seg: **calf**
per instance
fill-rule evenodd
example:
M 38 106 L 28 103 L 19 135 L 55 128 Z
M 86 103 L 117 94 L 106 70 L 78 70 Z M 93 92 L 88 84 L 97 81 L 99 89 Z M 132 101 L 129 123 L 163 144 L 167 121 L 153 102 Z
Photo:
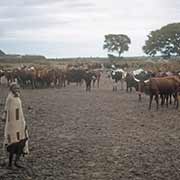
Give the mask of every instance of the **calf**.
M 8 166 L 11 167 L 12 167 L 12 163 L 14 155 L 15 153 L 16 157 L 14 163 L 15 166 L 19 168 L 22 168 L 22 166 L 18 165 L 17 162 L 20 158 L 21 155 L 25 155 L 24 150 L 25 144 L 26 146 L 26 141 L 29 139 L 27 138 L 24 139 L 19 141 L 20 142 L 9 144 L 11 145 L 7 146 L 7 150 L 9 153 L 9 162 Z

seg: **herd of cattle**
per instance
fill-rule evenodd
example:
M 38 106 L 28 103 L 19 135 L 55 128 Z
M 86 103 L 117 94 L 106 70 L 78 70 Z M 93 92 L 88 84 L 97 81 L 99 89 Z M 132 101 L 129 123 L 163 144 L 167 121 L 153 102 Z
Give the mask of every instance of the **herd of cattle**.
M 6 78 L 8 85 L 9 83 L 17 81 L 19 85 L 23 88 L 25 88 L 29 87 L 33 89 L 35 88 L 39 88 L 56 87 L 64 87 L 72 82 L 76 82 L 78 84 L 76 85 L 81 85 L 84 79 L 86 86 L 86 90 L 89 91 L 91 90 L 91 81 L 93 81 L 93 85 L 97 80 L 97 84 L 99 88 L 100 72 L 99 70 L 90 70 L 83 68 L 77 68 L 65 69 L 67 70 L 57 68 L 45 67 L 34 67 L 36 66 L 27 67 L 25 66 L 21 68 L 17 68 L 10 70 L 0 70 L 0 78 L 4 76 Z
M 172 97 L 174 100 L 174 104 L 178 109 L 179 103 L 178 99 L 180 90 L 180 76 L 179 72 L 160 72 L 156 73 L 140 69 L 129 72 L 126 72 L 122 69 L 117 69 L 113 67 L 108 70 L 108 77 L 112 79 L 115 86 L 121 81 L 121 88 L 123 88 L 123 83 L 126 82 L 126 91 L 131 92 L 133 87 L 138 93 L 139 98 L 140 102 L 141 100 L 142 93 L 148 94 L 150 97 L 149 105 L 149 109 L 151 109 L 152 100 L 155 99 L 157 105 L 156 107 L 158 110 L 159 104 L 159 97 L 161 101 L 161 105 L 162 107 L 165 103 L 167 107 L 169 103 L 172 103 Z M 81 87 L 83 80 L 86 85 L 86 91 L 91 91 L 91 83 L 94 85 L 96 81 L 98 87 L 103 70 L 97 69 L 75 68 L 62 69 L 46 67 L 35 67 L 33 66 L 29 67 L 25 67 L 8 70 L 0 70 L 0 79 L 4 76 L 7 80 L 8 84 L 16 80 L 20 85 L 23 88 L 29 87 L 33 89 L 34 88 L 57 87 L 64 87 L 72 82 L 76 82 Z
M 159 106 L 159 97 L 161 100 L 161 105 L 162 107 L 165 103 L 168 108 L 168 106 L 169 102 L 171 105 L 172 101 L 172 98 L 174 98 L 174 105 L 175 105 L 177 109 L 179 105 L 180 82 L 180 73 L 178 72 L 158 72 L 158 73 L 147 71 L 142 70 L 144 69 L 139 69 L 134 71 L 128 72 L 126 72 L 121 69 L 117 69 L 112 71 L 112 77 L 117 84 L 119 80 L 120 81 L 122 82 L 123 76 L 126 83 L 126 92 L 130 91 L 131 92 L 133 87 L 138 93 L 139 99 L 140 102 L 141 100 L 142 93 L 148 94 L 150 97 L 149 105 L 149 109 L 151 109 L 151 106 L 153 98 L 153 96 L 156 102 L 156 107 L 158 110 Z

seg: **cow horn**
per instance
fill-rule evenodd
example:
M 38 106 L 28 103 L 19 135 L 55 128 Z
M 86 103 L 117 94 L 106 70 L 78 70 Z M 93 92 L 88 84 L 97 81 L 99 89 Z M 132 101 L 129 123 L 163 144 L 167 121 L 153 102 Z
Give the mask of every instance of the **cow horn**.
M 146 83 L 147 83 L 151 80 L 148 79 L 143 82 Z
M 141 81 L 136 78 L 135 77 L 134 75 L 134 79 L 136 82 L 140 82 Z

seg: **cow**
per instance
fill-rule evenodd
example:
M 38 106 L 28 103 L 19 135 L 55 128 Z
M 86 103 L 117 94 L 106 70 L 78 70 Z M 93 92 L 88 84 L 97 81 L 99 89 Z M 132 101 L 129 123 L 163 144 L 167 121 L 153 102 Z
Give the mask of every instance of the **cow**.
M 36 86 L 40 88 L 44 88 L 48 87 L 50 83 L 49 80 L 49 68 L 44 68 L 40 67 L 42 68 L 37 68 L 36 77 Z
M 116 82 L 116 83 L 122 79 L 122 75 L 123 75 L 121 71 L 112 71 L 111 74 L 112 79 Z
M 101 71 L 99 70 L 95 70 L 91 73 L 93 73 L 92 79 L 93 77 L 92 81 L 93 79 L 93 87 L 95 87 L 95 83 L 97 82 L 97 88 L 99 88 L 101 75 Z
M 46 78 L 47 86 L 48 87 L 52 86 L 51 87 L 53 86 L 54 88 L 56 85 L 57 79 L 56 74 L 56 70 L 53 68 L 49 68 L 51 69 L 48 69 Z
M 28 86 L 31 86 L 32 89 L 36 88 L 35 87 L 36 75 L 36 70 L 33 66 L 31 67 L 25 67 L 18 69 L 14 70 L 15 72 L 15 77 L 16 77 L 18 82 L 22 88 L 24 88 Z
M 66 85 L 66 71 L 61 69 L 55 69 L 56 79 L 55 85 L 61 88 L 61 87 L 65 87 Z
M 97 77 L 95 72 L 94 71 L 92 76 L 93 86 L 94 89 L 95 85 L 95 84 L 97 80 Z
M 82 81 L 84 77 L 85 71 L 84 69 L 71 69 L 66 72 L 66 77 L 67 83 L 69 86 L 70 82 L 74 82 L 78 85 L 76 86 L 81 86 L 82 85 Z
M 97 70 L 99 71 L 96 71 L 97 84 L 98 89 L 99 88 L 101 75 L 101 71 Z
M 86 85 L 86 91 L 90 91 L 89 92 L 91 91 L 91 83 L 93 79 L 94 73 L 94 72 L 87 70 L 86 70 L 83 77 L 84 80 Z
M 15 77 L 16 77 L 14 70 L 10 69 L 6 69 L 4 73 L 4 75 L 7 81 L 8 87 L 10 84 L 10 83 L 15 81 Z
M 167 77 L 163 77 L 159 78 L 155 77 L 156 78 L 151 78 L 149 81 L 149 94 L 150 98 L 149 103 L 149 109 L 150 111 L 151 107 L 153 96 L 155 96 L 156 106 L 157 111 L 159 107 L 159 94 L 162 99 L 162 105 L 164 102 L 164 97 L 166 100 L 166 104 L 168 107 L 168 99 L 170 94 L 173 94 L 175 99 L 176 104 L 176 108 L 178 108 L 179 104 L 177 97 L 177 95 L 180 85 L 180 79 L 176 76 L 171 76 Z
M 133 74 L 129 73 L 127 73 L 125 79 L 127 85 L 126 88 L 127 93 L 130 89 L 130 92 L 132 92 L 132 88 L 135 88 L 136 92 L 138 89 L 138 84 L 139 80 L 137 80 Z
M 21 156 L 22 155 L 24 156 L 25 154 L 23 149 L 24 149 L 27 139 L 28 140 L 27 136 L 25 139 L 20 140 L 20 142 L 14 143 L 8 146 L 7 147 L 7 151 L 9 154 L 9 162 L 8 166 L 11 167 L 12 167 L 13 156 L 16 155 L 15 162 L 14 160 L 14 165 L 19 168 L 21 168 L 23 167 L 18 164 L 17 163 Z
M 134 89 L 135 87 L 135 89 L 138 93 L 139 101 L 141 101 L 141 98 L 142 94 L 144 91 L 145 85 L 146 87 L 150 78 L 155 76 L 155 74 L 149 71 L 144 71 L 143 69 L 140 69 L 136 70 L 130 73 L 127 73 L 125 80 L 126 79 L 127 86 L 126 91 L 128 92 L 129 88 L 131 93 L 133 87 Z
M 121 90 L 123 90 L 123 83 L 125 79 L 126 75 L 126 72 L 122 69 L 115 69 L 117 70 L 112 70 L 111 73 L 112 80 L 116 81 L 114 83 L 115 86 L 117 86 L 117 84 L 120 80 L 121 86 Z

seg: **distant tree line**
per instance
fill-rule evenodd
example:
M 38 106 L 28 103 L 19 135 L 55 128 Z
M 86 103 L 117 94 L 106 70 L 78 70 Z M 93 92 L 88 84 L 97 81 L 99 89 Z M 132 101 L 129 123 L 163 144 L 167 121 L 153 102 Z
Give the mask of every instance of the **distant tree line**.
M 147 41 L 146 39 L 145 44 L 142 48 L 143 52 L 148 55 L 153 56 L 157 55 L 161 55 L 162 57 L 169 58 L 172 56 L 180 56 L 180 23 L 172 23 L 174 24 L 169 24 L 160 28 L 160 29 L 153 31 L 151 31 L 148 36 L 147 34 Z M 127 35 L 123 34 L 108 34 L 106 35 L 105 36 L 105 41 L 104 39 L 103 49 L 107 49 L 108 52 L 113 52 L 111 53 L 117 52 L 119 58 L 124 52 L 129 50 L 129 45 L 131 44 L 131 40 Z M 108 53 L 108 57 L 110 58 L 114 58 L 117 57 L 113 55 Z
M 8 59 L 15 59 L 30 60 L 46 60 L 46 57 L 41 55 L 25 55 L 11 54 L 7 54 L 1 50 L 0 51 L 0 59 L 2 60 L 3 59 L 7 60 Z

